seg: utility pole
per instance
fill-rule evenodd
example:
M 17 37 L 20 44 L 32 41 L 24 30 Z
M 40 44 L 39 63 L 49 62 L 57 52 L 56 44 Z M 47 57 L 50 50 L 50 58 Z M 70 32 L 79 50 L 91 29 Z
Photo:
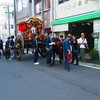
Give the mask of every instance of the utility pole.
M 35 10 L 33 9 L 35 9 L 34 4 L 35 6 L 35 2 L 36 1 L 32 0 L 32 16 L 36 15 L 35 14 Z
M 17 36 L 17 26 L 16 23 L 17 25 L 16 20 L 16 0 L 14 0 L 14 18 L 15 30 L 15 36 Z
M 10 36 L 10 15 L 9 8 L 9 4 L 7 7 L 8 19 L 8 28 L 9 38 Z
M 41 0 L 41 6 L 42 10 L 41 8 L 42 11 L 41 12 L 43 24 L 42 25 L 42 34 L 46 33 L 45 32 L 44 25 L 44 0 Z

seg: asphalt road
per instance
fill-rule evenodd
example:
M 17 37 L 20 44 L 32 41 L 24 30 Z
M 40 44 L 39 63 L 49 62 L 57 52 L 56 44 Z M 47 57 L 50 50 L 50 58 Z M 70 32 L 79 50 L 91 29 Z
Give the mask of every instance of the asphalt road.
M 95 69 L 87 68 L 83 66 L 77 66 L 71 65 L 71 70 L 70 72 L 66 71 L 63 67 L 63 65 L 60 65 L 56 60 L 56 65 L 53 67 L 47 67 L 46 64 L 46 60 L 43 58 L 39 58 L 40 65 L 36 66 L 33 65 L 33 57 L 32 55 L 30 56 L 26 56 L 22 58 L 22 61 L 17 61 L 15 60 L 9 61 L 4 58 L 0 59 L 0 100 L 100 100 L 100 70 Z

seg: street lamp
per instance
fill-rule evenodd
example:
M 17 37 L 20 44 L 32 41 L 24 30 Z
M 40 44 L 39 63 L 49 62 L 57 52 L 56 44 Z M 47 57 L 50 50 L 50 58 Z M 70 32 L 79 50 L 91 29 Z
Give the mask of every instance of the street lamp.
M 10 36 L 10 17 L 9 6 L 7 6 L 8 18 L 8 26 L 9 38 Z
M 17 36 L 17 26 L 16 23 L 17 25 L 16 20 L 16 0 L 14 0 L 14 18 L 15 30 L 15 36 Z

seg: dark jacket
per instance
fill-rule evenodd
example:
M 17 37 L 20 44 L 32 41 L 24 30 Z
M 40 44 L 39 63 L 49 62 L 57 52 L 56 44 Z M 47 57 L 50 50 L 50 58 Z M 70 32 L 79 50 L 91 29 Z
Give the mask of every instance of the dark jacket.
M 3 42 L 1 38 L 0 40 L 0 49 L 4 50 L 3 49 Z
M 37 39 L 33 39 L 32 44 L 32 48 L 34 49 L 38 49 L 38 43 Z
M 12 39 L 10 42 L 11 49 L 14 49 L 14 41 Z
M 73 40 L 71 41 L 72 49 L 73 54 L 74 53 L 78 53 L 79 51 L 79 46 L 77 40 Z
M 10 49 L 10 41 L 8 39 L 6 42 L 5 49 L 7 49 L 5 50 Z

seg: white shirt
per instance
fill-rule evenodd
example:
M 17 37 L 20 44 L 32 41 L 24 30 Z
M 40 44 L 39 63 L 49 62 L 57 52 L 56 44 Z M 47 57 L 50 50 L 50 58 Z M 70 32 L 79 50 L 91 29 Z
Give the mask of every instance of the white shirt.
M 80 44 L 80 48 L 86 48 L 84 44 L 87 44 L 87 42 L 86 38 L 81 39 L 83 38 L 79 38 L 78 40 L 78 44 Z

